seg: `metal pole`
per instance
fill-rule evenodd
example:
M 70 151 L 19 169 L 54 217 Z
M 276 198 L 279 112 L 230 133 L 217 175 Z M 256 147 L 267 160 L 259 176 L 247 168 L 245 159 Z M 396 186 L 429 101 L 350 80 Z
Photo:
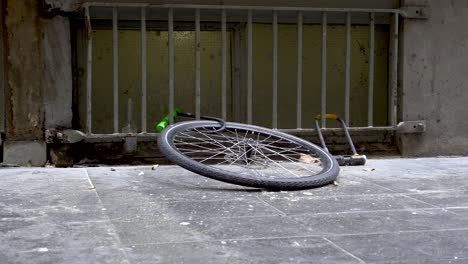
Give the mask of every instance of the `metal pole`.
M 225 121 L 227 117 L 227 102 L 226 98 L 227 94 L 227 38 L 226 27 L 227 21 L 226 10 L 222 10 L 222 23 L 221 27 L 222 39 L 222 78 L 221 82 L 222 90 L 222 117 Z
M 93 61 L 92 52 L 93 40 L 92 33 L 93 35 L 89 7 L 85 8 L 86 25 L 88 42 L 87 43 L 87 58 L 86 89 L 87 93 L 86 94 L 86 121 L 87 133 L 90 134 L 92 133 L 92 59 Z
M 321 79 L 322 77 L 321 84 L 321 116 L 322 116 L 321 120 L 322 128 L 326 128 L 326 102 L 327 98 L 326 94 L 327 90 L 327 79 L 326 81 L 327 75 L 327 13 L 323 11 L 322 16 L 322 52 Z
M 196 9 L 195 12 L 195 68 L 196 66 L 195 75 L 195 88 L 196 104 L 195 109 L 196 107 L 195 113 L 196 119 L 198 120 L 200 119 L 201 109 L 201 90 L 200 86 L 201 74 L 201 60 L 200 53 L 201 55 L 200 30 L 200 9 Z
M 114 133 L 119 133 L 119 74 L 118 76 L 119 70 L 119 63 L 118 52 L 119 48 L 118 37 L 118 12 L 116 6 L 113 9 L 113 28 L 112 26 L 113 34 L 113 94 L 114 106 L 113 110 L 114 124 Z
M 345 123 L 349 125 L 350 119 L 350 75 L 351 53 L 351 13 L 349 12 L 347 13 L 346 14 L 346 51 L 345 72 Z
M 374 85 L 374 60 L 375 54 L 374 56 L 375 50 L 375 18 L 374 13 L 370 13 L 370 28 L 369 53 L 369 57 L 368 90 L 368 126 L 371 127 L 373 126 L 373 115 L 374 109 L 373 111 Z
M 273 22 L 272 26 L 273 36 L 273 71 L 272 75 L 273 80 L 272 81 L 273 91 L 272 114 L 272 128 L 275 129 L 277 128 L 278 110 L 278 96 L 277 85 L 278 77 L 277 79 L 278 73 L 278 20 L 278 16 L 277 11 L 273 11 Z
M 141 132 L 146 134 L 147 130 L 147 58 L 146 27 L 146 10 L 144 6 L 141 9 L 141 94 L 141 123 L 142 121 L 141 128 Z
M 170 124 L 174 123 L 174 68 L 174 34 L 173 13 L 173 9 L 169 7 L 168 16 L 168 32 L 169 66 L 169 116 Z
M 396 117 L 397 113 L 397 106 L 396 102 L 397 96 L 397 81 L 398 59 L 398 54 L 399 24 L 399 14 L 395 13 L 394 15 L 393 30 L 391 37 L 391 48 L 390 65 L 391 65 L 389 81 L 390 90 L 389 103 L 389 112 L 390 126 L 397 126 L 397 121 Z
M 252 33 L 253 29 L 252 22 L 252 11 L 248 9 L 247 28 L 247 123 L 252 125 L 252 70 Z
M 297 104 L 296 114 L 297 127 L 299 130 L 302 126 L 302 87 L 303 61 L 302 56 L 303 58 L 303 19 L 302 12 L 299 11 L 297 15 L 297 99 L 296 106 Z

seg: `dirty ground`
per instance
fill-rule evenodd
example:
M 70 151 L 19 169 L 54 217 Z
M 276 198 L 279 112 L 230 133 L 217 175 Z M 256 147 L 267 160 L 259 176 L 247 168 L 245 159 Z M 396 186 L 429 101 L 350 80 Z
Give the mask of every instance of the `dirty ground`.
M 424 159 L 373 159 L 364 167 L 347 167 L 342 169 L 337 186 L 332 185 L 317 189 L 289 192 L 268 192 L 223 183 L 201 177 L 176 166 L 108 167 L 61 169 L 43 168 L 0 169 L 0 263 L 258 263 L 468 263 L 468 158 L 429 158 Z

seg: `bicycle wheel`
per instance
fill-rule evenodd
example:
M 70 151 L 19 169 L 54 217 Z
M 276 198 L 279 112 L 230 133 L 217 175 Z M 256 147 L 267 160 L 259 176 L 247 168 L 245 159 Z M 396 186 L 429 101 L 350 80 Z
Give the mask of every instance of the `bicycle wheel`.
M 166 128 L 158 137 L 158 144 L 161 151 L 168 159 L 186 169 L 201 175 L 224 182 L 246 186 L 269 189 L 284 190 L 302 189 L 323 186 L 335 180 L 339 173 L 339 167 L 336 161 L 330 154 L 319 147 L 295 136 L 262 127 L 237 123 L 226 123 L 226 128 L 222 131 L 217 131 L 220 126 L 219 122 L 209 121 L 188 121 L 174 124 Z

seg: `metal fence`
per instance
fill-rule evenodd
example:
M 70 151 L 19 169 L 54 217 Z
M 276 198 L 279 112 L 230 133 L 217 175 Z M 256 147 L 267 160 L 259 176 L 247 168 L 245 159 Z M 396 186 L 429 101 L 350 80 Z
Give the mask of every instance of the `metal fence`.
M 195 5 L 159 5 L 124 3 L 85 3 L 84 8 L 87 35 L 86 84 L 86 131 L 89 135 L 93 135 L 92 119 L 93 42 L 92 11 L 96 9 L 104 9 L 111 10 L 113 41 L 113 97 L 113 134 L 119 134 L 119 64 L 118 55 L 119 45 L 118 32 L 119 10 L 123 8 L 130 8 L 139 10 L 138 18 L 140 26 L 141 46 L 141 126 L 139 130 L 143 134 L 148 134 L 147 119 L 147 32 L 148 10 L 159 10 L 160 16 L 156 19 L 167 23 L 168 39 L 168 54 L 169 58 L 168 69 L 168 87 L 169 91 L 167 111 L 170 117 L 170 122 L 174 122 L 173 117 L 174 106 L 175 84 L 174 58 L 175 54 L 174 44 L 174 24 L 177 19 L 173 14 L 180 11 L 192 13 L 194 18 L 193 23 L 195 33 L 195 116 L 200 119 L 202 96 L 200 92 L 201 66 L 200 52 L 201 11 L 208 11 L 212 14 L 208 20 L 212 23 L 219 23 L 222 38 L 221 83 L 221 117 L 226 119 L 227 107 L 227 82 L 228 78 L 227 63 L 227 27 L 229 14 L 237 14 L 244 17 L 239 19 L 246 22 L 246 78 L 245 82 L 246 92 L 246 123 L 252 123 L 253 117 L 253 103 L 252 99 L 253 83 L 252 51 L 253 39 L 252 27 L 257 14 L 262 14 L 261 23 L 271 23 L 273 35 L 272 44 L 273 48 L 272 57 L 272 107 L 271 112 L 272 128 L 278 129 L 278 32 L 279 16 L 285 12 L 296 14 L 283 20 L 297 26 L 297 66 L 296 109 L 291 109 L 295 113 L 296 127 L 295 131 L 313 130 L 312 128 L 304 127 L 302 123 L 303 91 L 303 27 L 305 23 L 321 23 L 321 99 L 320 112 L 323 117 L 327 112 L 327 28 L 330 23 L 339 23 L 342 16 L 346 19 L 340 21 L 345 27 L 345 37 L 346 44 L 344 66 L 345 82 L 343 86 L 344 100 L 344 121 L 349 124 L 351 109 L 350 104 L 351 50 L 351 28 L 354 23 L 369 23 L 369 38 L 367 118 L 367 127 L 351 127 L 352 130 L 371 129 L 395 129 L 397 122 L 397 83 L 399 18 L 403 11 L 397 9 L 318 8 L 298 7 Z M 374 127 L 374 71 L 375 27 L 377 18 L 390 25 L 388 68 L 388 126 Z M 325 128 L 326 120 L 322 118 L 321 125 Z

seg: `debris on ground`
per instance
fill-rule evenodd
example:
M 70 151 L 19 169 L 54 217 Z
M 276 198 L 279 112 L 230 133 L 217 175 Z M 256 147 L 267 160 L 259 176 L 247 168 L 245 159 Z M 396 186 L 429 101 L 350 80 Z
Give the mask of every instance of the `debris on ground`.
M 158 165 L 153 165 L 151 169 L 154 170 L 155 170 L 160 166 Z
M 306 154 L 301 154 L 299 160 L 302 162 L 311 164 L 309 163 L 319 163 L 320 161 L 320 159 L 318 158 L 316 158 Z
M 142 171 L 141 170 L 138 174 L 138 176 L 140 176 L 144 175 L 144 172 Z

